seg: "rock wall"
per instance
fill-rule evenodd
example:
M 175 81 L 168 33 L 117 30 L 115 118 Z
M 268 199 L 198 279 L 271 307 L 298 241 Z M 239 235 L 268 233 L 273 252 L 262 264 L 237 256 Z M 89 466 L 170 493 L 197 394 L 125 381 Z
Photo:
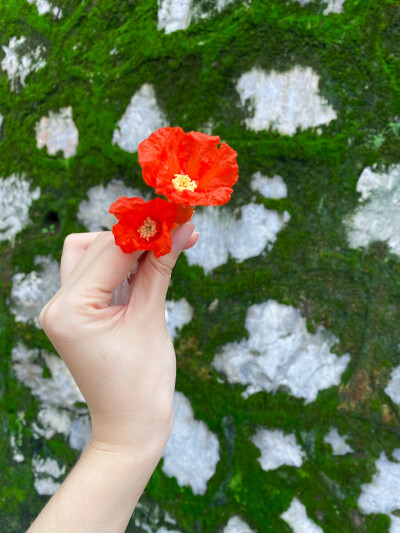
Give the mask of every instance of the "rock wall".
M 71 232 L 108 229 L 114 224 L 107 207 L 120 195 L 151 197 L 138 165 L 137 146 L 153 130 L 168 125 L 218 135 L 238 152 L 240 178 L 230 203 L 220 209 L 197 208 L 193 219 L 201 234 L 198 246 L 182 255 L 175 270 L 167 301 L 168 326 L 177 351 L 176 425 L 163 457 L 133 516 L 127 531 L 159 533 L 332 532 L 400 533 L 400 431 L 400 348 L 398 299 L 400 288 L 400 63 L 400 16 L 395 0 L 157 0 L 8 0 L 0 4 L 0 329 L 1 333 L 0 384 L 0 531 L 24 532 L 76 460 L 90 436 L 90 420 L 80 392 L 38 325 L 37 314 L 59 285 L 59 262 L 64 238 Z

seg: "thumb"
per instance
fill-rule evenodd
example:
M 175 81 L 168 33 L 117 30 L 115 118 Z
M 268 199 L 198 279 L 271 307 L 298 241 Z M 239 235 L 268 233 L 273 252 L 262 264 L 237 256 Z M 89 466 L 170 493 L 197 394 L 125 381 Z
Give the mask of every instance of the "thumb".
M 172 270 L 181 252 L 185 247 L 193 233 L 194 229 L 193 223 L 189 222 L 179 227 L 172 235 L 172 249 L 169 254 L 156 258 L 152 252 L 147 253 L 144 259 L 140 263 L 139 269 L 135 277 L 132 296 L 130 301 L 137 312 L 139 308 L 141 313 L 148 311 L 153 317 L 160 311 L 164 317 L 165 300 L 171 276 Z

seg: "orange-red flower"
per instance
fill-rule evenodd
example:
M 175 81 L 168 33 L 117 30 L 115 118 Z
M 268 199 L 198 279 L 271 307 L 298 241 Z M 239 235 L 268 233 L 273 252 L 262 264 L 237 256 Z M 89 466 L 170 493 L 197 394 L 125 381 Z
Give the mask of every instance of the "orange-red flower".
M 143 171 L 143 177 L 147 184 L 153 187 L 157 193 L 164 196 L 172 202 L 186 206 L 205 205 L 217 206 L 228 202 L 233 191 L 231 187 L 235 184 L 238 178 L 238 166 L 236 160 L 237 153 L 225 143 L 217 147 L 221 139 L 217 136 L 211 136 L 198 132 L 185 133 L 180 127 L 169 127 L 160 129 L 153 133 L 138 146 L 139 162 Z
M 116 216 L 119 221 L 112 229 L 115 239 L 116 244 L 126 253 L 130 253 L 136 250 L 152 250 L 156 257 L 167 254 L 171 251 L 172 242 L 170 233 L 176 216 L 177 210 L 175 205 L 160 198 L 146 202 L 140 198 L 132 198 L 122 197 L 112 204 L 109 211 Z

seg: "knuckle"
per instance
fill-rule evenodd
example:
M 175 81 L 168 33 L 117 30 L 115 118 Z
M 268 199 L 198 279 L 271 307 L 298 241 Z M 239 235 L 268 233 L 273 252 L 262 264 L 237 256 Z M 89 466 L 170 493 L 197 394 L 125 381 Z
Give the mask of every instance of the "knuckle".
M 158 274 L 165 278 L 169 279 L 171 276 L 172 271 L 173 267 L 173 263 L 170 258 L 168 258 L 165 256 L 157 259 L 153 256 L 152 255 L 151 263 L 153 270 L 154 271 Z
M 69 298 L 65 296 L 58 296 L 49 301 L 39 314 L 39 322 L 41 326 L 50 339 L 60 339 L 68 336 L 70 331 L 74 331 L 76 333 L 79 324 L 72 324 L 73 318 L 73 309 L 72 302 L 68 302 Z
M 64 244 L 63 246 L 64 250 L 71 247 L 72 246 L 74 246 L 79 237 L 80 234 L 76 233 L 74 233 L 67 235 L 67 236 L 64 240 Z

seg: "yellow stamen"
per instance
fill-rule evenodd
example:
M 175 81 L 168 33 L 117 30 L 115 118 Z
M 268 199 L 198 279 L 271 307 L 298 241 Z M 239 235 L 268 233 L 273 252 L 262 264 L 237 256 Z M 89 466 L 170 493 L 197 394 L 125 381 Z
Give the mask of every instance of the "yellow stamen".
M 138 234 L 139 233 L 141 238 L 148 240 L 155 235 L 156 235 L 157 231 L 157 224 L 154 220 L 149 217 L 147 217 L 144 221 L 142 225 L 138 230 Z
M 193 192 L 197 187 L 197 185 L 195 181 L 191 180 L 189 176 L 180 174 L 174 174 L 175 178 L 171 180 L 177 192 L 181 192 L 185 190 L 189 190 Z

